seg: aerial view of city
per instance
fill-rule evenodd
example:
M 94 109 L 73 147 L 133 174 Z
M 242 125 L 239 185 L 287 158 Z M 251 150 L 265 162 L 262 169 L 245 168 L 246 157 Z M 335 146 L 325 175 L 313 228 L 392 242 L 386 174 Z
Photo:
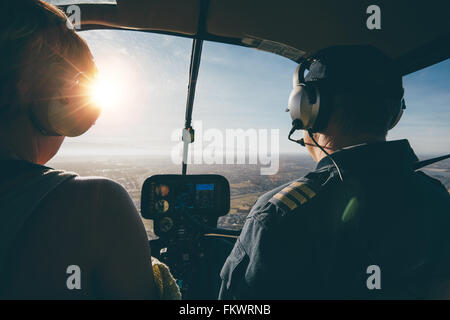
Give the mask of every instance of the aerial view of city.
M 259 196 L 278 186 L 303 176 L 316 166 L 310 157 L 302 155 L 285 155 L 280 157 L 280 169 L 276 175 L 261 175 L 258 165 L 192 165 L 188 167 L 188 173 L 195 174 L 220 174 L 226 177 L 230 183 L 231 201 L 229 213 L 219 219 L 218 225 L 223 228 L 237 230 L 241 228 L 248 213 Z M 130 195 L 137 208 L 140 210 L 140 199 L 142 185 L 146 178 L 156 174 L 177 174 L 181 172 L 181 166 L 172 164 L 168 159 L 139 157 L 132 159 L 128 157 L 115 157 L 110 159 L 91 158 L 54 160 L 49 165 L 56 168 L 75 172 L 82 176 L 100 176 L 109 178 L 123 185 Z M 440 180 L 446 188 L 450 190 L 450 161 L 446 160 L 431 165 L 421 170 L 429 175 Z M 144 219 L 143 220 L 149 238 L 155 238 L 153 231 L 153 221 Z M 430 158 L 425 156 L 419 158 L 424 159 Z

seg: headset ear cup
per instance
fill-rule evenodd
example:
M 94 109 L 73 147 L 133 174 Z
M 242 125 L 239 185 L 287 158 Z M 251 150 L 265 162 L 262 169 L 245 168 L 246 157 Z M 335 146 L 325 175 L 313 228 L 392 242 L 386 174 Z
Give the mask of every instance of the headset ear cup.
M 314 127 L 319 110 L 320 97 L 315 94 L 314 103 L 311 103 L 311 99 L 310 94 L 307 92 L 316 88 L 308 88 L 308 84 L 302 84 L 296 86 L 291 92 L 289 100 L 289 110 L 293 121 L 300 120 L 302 124 L 302 130 L 310 129 Z
M 299 71 L 300 73 L 301 64 L 299 64 L 296 69 L 293 76 L 293 88 L 294 88 L 299 85 L 300 85 L 300 76 Z
M 330 110 L 329 106 L 328 97 L 320 87 L 316 84 L 310 83 L 311 90 L 314 91 L 315 99 L 316 99 L 315 104 L 315 117 L 311 127 L 312 132 L 317 132 L 325 129 L 327 123 L 329 118 Z
M 306 130 L 314 127 L 319 110 L 320 98 L 316 86 L 311 86 L 305 82 L 304 75 L 305 70 L 309 67 L 310 63 L 309 61 L 304 61 L 298 65 L 294 73 L 293 80 L 293 89 L 289 97 L 288 108 L 292 119 L 296 124 L 297 129 L 302 129 Z
M 77 108 L 75 108 L 69 104 L 63 104 L 53 103 L 48 109 L 48 122 L 53 130 L 55 132 L 62 136 L 73 137 L 80 136 L 93 126 L 100 115 L 101 109 L 90 105 L 81 106 Z
M 288 110 L 289 110 L 292 121 L 300 121 L 301 125 L 299 125 L 299 129 L 303 129 L 303 124 L 301 112 L 301 108 L 302 100 L 306 98 L 304 96 L 305 94 L 303 86 L 297 85 L 296 85 L 291 92 L 289 97 L 288 106 Z
M 322 91 L 320 91 L 319 87 L 315 85 L 310 85 L 315 89 L 316 93 L 316 98 L 318 101 L 317 115 L 314 124 L 311 129 L 312 129 L 312 132 L 317 132 L 322 130 L 325 129 L 328 118 L 327 102 L 327 98 L 325 94 L 324 95 Z
M 403 114 L 405 108 L 405 103 L 403 99 L 402 98 L 398 112 L 394 118 L 393 116 L 393 120 L 390 125 L 388 129 L 389 130 L 393 129 L 398 123 L 400 120 Z
M 34 106 L 32 110 L 33 116 L 39 128 L 44 134 L 51 135 L 58 135 L 62 136 L 75 137 L 83 134 L 93 125 L 100 115 L 101 109 L 96 107 L 91 104 L 83 105 L 77 108 L 69 103 L 63 104 L 59 99 L 53 98 L 50 103 L 42 104 L 38 106 Z

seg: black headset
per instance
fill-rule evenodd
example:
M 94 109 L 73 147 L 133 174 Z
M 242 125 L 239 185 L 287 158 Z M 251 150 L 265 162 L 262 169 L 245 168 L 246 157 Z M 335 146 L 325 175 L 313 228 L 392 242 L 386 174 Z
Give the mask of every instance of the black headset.
M 309 130 L 313 132 L 317 132 L 325 129 L 332 109 L 330 95 L 325 85 L 320 85 L 319 81 L 310 81 L 306 82 L 304 76 L 305 71 L 310 68 L 311 64 L 318 60 L 311 58 L 305 60 L 298 65 L 293 76 L 293 88 L 290 94 L 287 111 L 289 111 L 292 119 L 293 131 L 298 130 Z M 399 121 L 406 107 L 402 90 L 397 112 L 389 126 L 388 130 L 392 129 Z

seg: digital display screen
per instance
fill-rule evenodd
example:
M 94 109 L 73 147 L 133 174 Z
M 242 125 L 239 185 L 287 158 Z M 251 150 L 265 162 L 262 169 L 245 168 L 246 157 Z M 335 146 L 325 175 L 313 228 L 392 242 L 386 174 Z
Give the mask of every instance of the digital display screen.
M 212 183 L 203 184 L 205 183 L 185 183 L 178 185 L 156 184 L 152 184 L 151 192 L 152 192 L 151 198 L 154 199 L 154 208 L 157 212 L 162 214 L 167 213 L 171 210 L 194 209 L 215 209 L 215 185 Z
M 175 199 L 174 203 L 175 209 L 190 209 L 194 208 L 195 198 L 195 189 L 194 184 L 188 183 L 189 184 L 184 184 L 180 186 L 175 187 Z
M 213 191 L 214 189 L 214 184 L 197 184 L 196 187 L 197 191 Z
M 217 175 L 155 175 L 146 179 L 143 185 L 141 196 L 141 213 L 144 218 L 149 219 L 174 219 L 178 217 L 180 213 L 185 212 L 193 215 L 197 215 L 202 218 L 211 217 L 212 221 L 217 217 L 224 215 L 229 211 L 230 198 L 229 185 L 228 181 L 223 176 Z
M 196 199 L 197 207 L 200 209 L 207 209 L 214 208 L 214 184 L 197 184 L 196 187 Z

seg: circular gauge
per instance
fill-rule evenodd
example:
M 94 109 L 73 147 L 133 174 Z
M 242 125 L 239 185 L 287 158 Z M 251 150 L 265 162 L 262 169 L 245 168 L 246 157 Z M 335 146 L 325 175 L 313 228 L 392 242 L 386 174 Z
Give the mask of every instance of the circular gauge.
M 169 193 L 170 189 L 169 186 L 165 185 L 160 185 L 160 189 L 161 197 L 166 197 Z
M 163 213 L 167 212 L 169 208 L 169 205 L 168 201 L 164 200 L 160 200 L 155 203 L 155 208 L 158 212 Z
M 172 219 L 168 217 L 165 217 L 160 220 L 158 226 L 159 224 L 159 230 L 160 228 L 161 232 L 169 232 L 172 228 L 174 224 L 173 220 Z
M 158 197 L 162 197 L 162 198 L 167 196 L 168 195 L 170 190 L 169 186 L 162 184 L 155 187 L 155 193 Z

